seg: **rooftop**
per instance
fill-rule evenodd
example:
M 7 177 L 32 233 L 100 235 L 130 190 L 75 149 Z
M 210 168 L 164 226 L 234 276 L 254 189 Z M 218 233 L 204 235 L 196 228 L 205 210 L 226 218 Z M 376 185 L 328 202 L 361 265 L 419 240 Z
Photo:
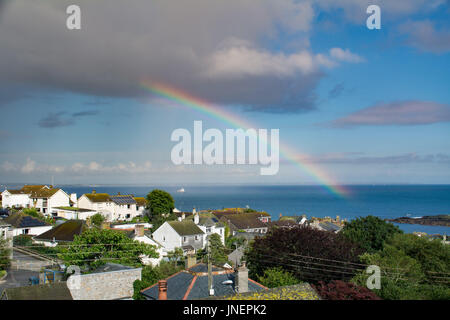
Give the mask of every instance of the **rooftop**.
M 87 229 L 86 223 L 82 220 L 69 220 L 53 228 L 52 229 L 37 236 L 33 238 L 37 240 L 61 241 L 65 241 L 72 242 L 75 235 L 79 235 Z
M 170 226 L 181 236 L 193 235 L 204 234 L 204 233 L 193 221 L 189 220 L 184 220 L 182 221 L 167 221 Z
M 116 204 L 121 205 L 135 204 L 137 203 L 135 199 L 134 199 L 132 195 L 114 195 L 109 197 L 111 201 L 112 201 Z
M 238 229 L 261 228 L 267 227 L 268 226 L 259 219 L 260 215 L 257 213 L 241 213 L 239 214 L 232 214 L 224 216 L 222 216 L 221 221 L 228 222 L 232 224 Z
M 2 220 L 5 222 L 11 225 L 15 228 L 23 228 L 34 227 L 45 226 L 49 226 L 49 224 L 39 219 L 25 214 L 25 213 L 21 212 L 17 212 Z
M 110 197 L 109 194 L 105 193 L 92 193 L 88 194 L 83 194 L 92 202 L 108 202 L 110 201 Z
M 208 286 L 207 265 L 202 263 L 200 263 L 191 268 L 177 273 L 167 278 L 167 296 L 168 300 L 195 300 L 209 297 Z M 232 270 L 228 270 L 218 267 L 214 267 L 213 272 L 213 278 L 214 296 L 218 297 L 222 296 L 231 295 L 236 293 L 234 285 L 235 274 Z M 157 300 L 159 292 L 158 284 L 157 283 L 141 291 L 144 296 L 151 300 Z M 266 290 L 267 288 L 256 282 L 250 279 L 249 278 L 248 287 L 251 292 L 256 292 Z

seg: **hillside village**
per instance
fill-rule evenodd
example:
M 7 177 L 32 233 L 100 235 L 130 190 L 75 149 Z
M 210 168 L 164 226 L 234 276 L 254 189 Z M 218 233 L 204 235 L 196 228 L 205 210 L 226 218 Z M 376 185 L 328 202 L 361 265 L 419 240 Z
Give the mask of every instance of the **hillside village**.
M 342 241 L 337 235 L 346 226 L 346 220 L 328 217 L 308 219 L 305 215 L 293 216 L 279 216 L 279 220 L 272 220 L 268 213 L 245 208 L 235 208 L 182 212 L 174 207 L 153 220 L 152 207 L 149 199 L 128 194 L 111 195 L 94 191 L 80 196 L 69 194 L 60 188 L 44 185 L 26 185 L 18 190 L 5 190 L 1 193 L 3 210 L 0 222 L 0 236 L 10 248 L 10 273 L 16 273 L 15 278 L 24 277 L 23 282 L 9 282 L 8 274 L 0 277 L 0 289 L 1 299 L 146 299 L 150 300 L 167 299 L 222 299 L 266 297 L 265 293 L 288 292 L 296 299 L 321 299 L 317 288 L 306 282 L 299 283 L 293 276 L 296 269 L 290 273 L 277 268 L 288 266 L 291 259 L 280 261 L 280 257 L 262 255 L 257 251 L 248 252 L 251 243 L 263 241 L 266 235 L 276 236 L 277 230 L 285 232 L 283 237 L 292 236 L 299 232 L 300 240 L 305 229 L 310 230 L 306 241 L 314 241 L 315 236 L 320 238 L 312 250 L 318 249 L 322 244 Z M 270 263 L 269 271 L 287 278 L 280 283 L 289 285 L 281 291 L 273 290 L 269 278 L 258 277 L 264 284 L 250 278 L 245 259 L 250 259 L 254 269 L 261 261 Z M 350 261 L 359 261 L 356 256 L 344 258 L 350 252 L 360 252 L 350 247 L 354 244 L 343 242 L 344 253 L 337 253 L 334 259 L 346 259 Z M 78 287 L 74 287 L 68 268 L 75 267 L 80 268 Z M 166 270 L 157 279 L 147 280 L 147 270 Z M 345 266 L 334 266 L 338 261 L 329 259 L 331 268 L 348 268 L 348 262 L 342 261 Z M 360 287 L 358 294 L 366 290 L 365 295 L 368 299 L 377 298 L 372 292 Z M 303 271 L 299 276 L 316 282 L 317 278 Z M 338 271 L 325 269 L 319 276 L 325 280 L 328 270 L 332 275 Z M 308 259 L 306 270 L 318 263 Z M 97 237 L 104 239 L 97 242 L 91 242 Z M 301 260 L 293 260 L 297 263 L 306 263 Z M 96 252 L 91 251 L 93 247 L 98 248 Z M 445 238 L 441 242 L 448 244 Z

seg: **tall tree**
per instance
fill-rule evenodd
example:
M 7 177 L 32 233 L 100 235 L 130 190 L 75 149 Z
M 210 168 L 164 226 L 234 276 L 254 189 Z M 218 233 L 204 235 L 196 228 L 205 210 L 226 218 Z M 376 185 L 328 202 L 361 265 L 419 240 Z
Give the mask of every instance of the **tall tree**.
M 147 208 L 149 215 L 149 219 L 153 226 L 153 230 L 155 230 L 163 223 L 168 220 L 173 220 L 177 217 L 173 214 L 174 205 L 174 201 L 172 196 L 167 192 L 159 189 L 155 189 L 148 194 L 146 198 L 148 203 Z

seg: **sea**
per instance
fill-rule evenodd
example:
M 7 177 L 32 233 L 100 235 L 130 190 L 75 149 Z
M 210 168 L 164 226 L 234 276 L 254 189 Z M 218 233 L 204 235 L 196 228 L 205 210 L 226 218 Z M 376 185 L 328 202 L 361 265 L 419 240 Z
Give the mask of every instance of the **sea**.
M 450 214 L 450 185 L 358 185 L 344 186 L 350 193 L 346 196 L 337 195 L 322 186 L 244 185 L 232 185 L 154 186 L 132 186 L 120 185 L 98 186 L 60 185 L 68 193 L 76 193 L 78 197 L 95 189 L 97 193 L 122 194 L 130 194 L 144 197 L 154 189 L 161 189 L 170 193 L 175 201 L 175 207 L 182 211 L 191 211 L 194 207 L 198 210 L 246 207 L 270 213 L 272 220 L 277 220 L 280 214 L 284 216 L 301 215 L 305 214 L 309 217 L 323 217 L 328 216 L 351 220 L 358 217 L 373 215 L 384 219 L 402 217 L 419 217 L 427 215 Z M 410 233 L 416 231 L 425 232 L 429 234 L 445 234 L 450 235 L 450 227 L 406 224 L 396 224 L 405 232 Z M 185 192 L 178 192 L 182 187 Z

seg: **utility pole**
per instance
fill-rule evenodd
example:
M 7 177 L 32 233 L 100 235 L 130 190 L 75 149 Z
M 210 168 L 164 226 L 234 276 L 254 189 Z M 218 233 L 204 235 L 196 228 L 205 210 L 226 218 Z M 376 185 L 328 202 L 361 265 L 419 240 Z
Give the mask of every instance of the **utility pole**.
M 210 240 L 209 236 L 208 235 L 207 240 L 207 249 L 208 267 L 208 287 L 209 295 L 212 296 L 214 295 L 213 281 L 212 274 L 211 253 Z

